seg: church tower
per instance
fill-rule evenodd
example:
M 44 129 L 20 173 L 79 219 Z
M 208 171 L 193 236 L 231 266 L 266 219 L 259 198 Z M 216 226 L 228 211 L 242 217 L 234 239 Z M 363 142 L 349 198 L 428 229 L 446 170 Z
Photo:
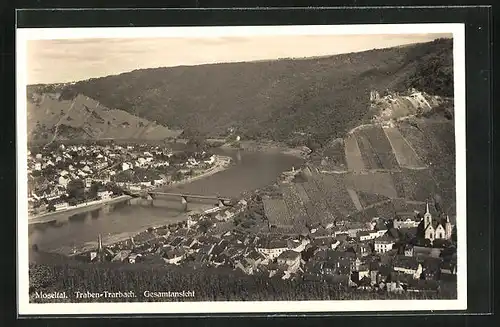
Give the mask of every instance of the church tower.
M 430 225 L 432 225 L 432 217 L 429 210 L 429 204 L 430 203 L 426 202 L 426 211 L 424 215 L 424 231 Z
M 447 240 L 451 239 L 452 232 L 452 228 L 450 220 L 448 214 L 446 217 L 445 230 L 445 235 Z
M 105 254 L 104 253 L 103 245 L 102 244 L 102 237 L 100 233 L 98 236 L 97 259 L 97 261 L 100 262 L 105 261 L 104 258 Z

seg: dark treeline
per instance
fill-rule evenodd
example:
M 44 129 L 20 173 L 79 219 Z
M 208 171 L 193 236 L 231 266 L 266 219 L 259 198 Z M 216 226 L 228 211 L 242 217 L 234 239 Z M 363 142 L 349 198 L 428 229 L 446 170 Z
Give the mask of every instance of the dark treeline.
M 325 281 L 283 280 L 279 278 L 272 278 L 262 275 L 246 275 L 230 269 L 204 267 L 196 269 L 173 266 L 137 264 L 93 264 L 89 265 L 69 263 L 68 264 L 36 265 L 30 265 L 30 292 L 41 291 L 47 292 L 56 291 L 65 291 L 71 297 L 76 291 L 85 292 L 101 292 L 105 291 L 114 292 L 125 292 L 134 291 L 138 298 L 131 299 L 82 299 L 78 301 L 146 301 L 142 295 L 144 291 L 169 291 L 173 292 L 194 291 L 196 297 L 171 299 L 165 298 L 146 300 L 159 301 L 259 301 L 266 300 L 273 301 L 280 300 L 284 301 L 315 300 L 358 300 L 381 299 L 416 299 L 443 298 L 444 294 L 393 294 L 362 291 L 348 288 L 342 285 Z

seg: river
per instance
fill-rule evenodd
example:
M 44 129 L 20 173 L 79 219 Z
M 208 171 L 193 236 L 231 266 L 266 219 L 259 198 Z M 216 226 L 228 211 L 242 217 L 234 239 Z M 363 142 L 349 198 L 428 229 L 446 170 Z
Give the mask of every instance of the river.
M 67 254 L 76 249 L 84 247 L 95 246 L 98 235 L 102 235 L 104 244 L 124 238 L 148 227 L 161 225 L 183 220 L 187 217 L 180 199 L 172 198 L 159 198 L 152 201 L 137 199 L 133 199 L 123 202 L 106 205 L 98 209 L 84 213 L 64 215 L 54 222 L 29 226 L 29 237 L 30 247 L 35 243 L 40 250 Z M 217 195 L 229 197 L 235 197 L 245 191 L 251 191 L 273 183 L 282 172 L 301 165 L 304 161 L 299 158 L 287 155 L 275 153 L 251 152 L 232 150 L 217 150 L 216 154 L 232 156 L 234 163 L 226 170 L 196 181 L 168 189 L 190 194 Z M 188 210 L 194 210 L 212 207 L 216 204 L 214 200 L 189 200 Z

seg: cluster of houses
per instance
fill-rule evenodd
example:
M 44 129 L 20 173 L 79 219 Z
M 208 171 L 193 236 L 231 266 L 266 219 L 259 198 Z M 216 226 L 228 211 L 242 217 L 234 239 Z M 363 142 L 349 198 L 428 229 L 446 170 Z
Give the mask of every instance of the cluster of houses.
M 128 189 L 141 189 L 153 186 L 157 187 L 169 182 L 169 167 L 173 166 L 178 170 L 190 170 L 198 167 L 202 168 L 214 164 L 216 160 L 214 156 L 204 152 L 197 155 L 198 159 L 192 158 L 177 158 L 171 150 L 163 147 L 148 145 L 67 145 L 62 144 L 55 149 L 51 148 L 32 149 L 28 151 L 27 165 L 28 169 L 28 201 L 31 214 L 43 213 L 50 204 L 54 205 L 56 210 L 61 210 L 70 205 L 62 199 L 67 193 L 68 184 L 74 180 L 80 180 L 84 182 L 86 190 L 95 182 L 103 185 L 113 183 Z M 98 198 L 112 197 L 112 193 L 100 188 Z
M 454 280 L 456 272 L 456 253 L 455 246 L 451 244 L 444 248 L 423 246 L 404 241 L 391 231 L 400 228 L 414 228 L 417 234 L 437 239 L 451 239 L 451 227 L 447 218 L 434 219 L 428 209 L 421 220 L 408 217 L 398 217 L 391 221 L 376 219 L 371 223 L 372 229 L 368 231 L 358 231 L 355 235 L 322 227 L 311 228 L 307 233 L 292 235 L 271 232 L 265 233 L 255 233 L 236 228 L 232 224 L 232 219 L 246 209 L 247 203 L 243 200 L 230 207 L 215 208 L 206 213 L 195 215 L 186 222 L 150 229 L 129 240 L 111 245 L 104 250 L 102 248 L 85 255 L 86 260 L 103 260 L 133 263 L 142 262 L 157 262 L 165 264 L 180 265 L 195 268 L 207 266 L 228 268 L 249 275 L 262 275 L 271 278 L 311 280 L 325 280 L 349 287 L 368 290 L 383 290 L 389 292 L 438 292 L 442 280 Z M 105 253 L 104 257 L 100 257 L 98 253 Z M 203 231 L 201 224 L 208 227 Z

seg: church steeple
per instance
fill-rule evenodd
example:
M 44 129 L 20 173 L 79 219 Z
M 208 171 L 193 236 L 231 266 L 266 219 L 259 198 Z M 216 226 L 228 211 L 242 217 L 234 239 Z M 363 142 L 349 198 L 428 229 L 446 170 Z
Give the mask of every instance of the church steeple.
M 445 226 L 446 239 L 451 239 L 452 232 L 452 228 L 451 223 L 449 217 L 449 215 L 446 215 L 446 222 L 444 228 Z
M 101 253 L 103 249 L 102 242 L 102 237 L 100 233 L 98 236 L 98 245 L 97 252 L 100 253 Z
M 424 215 L 424 229 L 425 229 L 430 225 L 432 224 L 432 217 L 430 213 L 429 207 L 429 203 L 430 202 L 426 201 L 426 211 Z

